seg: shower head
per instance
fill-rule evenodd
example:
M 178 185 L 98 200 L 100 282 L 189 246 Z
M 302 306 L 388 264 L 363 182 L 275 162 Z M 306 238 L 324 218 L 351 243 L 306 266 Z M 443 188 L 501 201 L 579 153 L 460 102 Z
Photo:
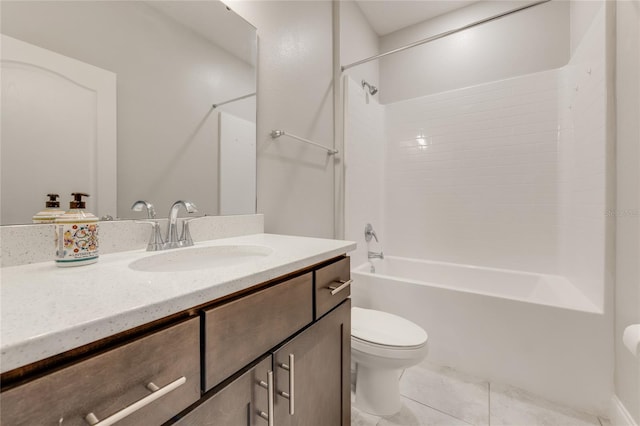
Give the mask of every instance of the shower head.
M 369 84 L 369 83 L 364 80 L 363 79 L 361 83 L 363 88 L 367 87 L 369 89 L 369 93 L 372 95 L 375 95 L 378 91 L 377 87 Z

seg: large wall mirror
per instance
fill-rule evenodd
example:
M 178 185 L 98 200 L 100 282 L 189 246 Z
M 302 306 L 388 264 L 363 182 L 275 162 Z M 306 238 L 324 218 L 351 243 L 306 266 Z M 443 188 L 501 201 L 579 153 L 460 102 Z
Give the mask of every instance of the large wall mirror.
M 142 199 L 154 203 L 159 217 L 165 217 L 172 203 L 180 198 L 197 204 L 200 214 L 255 214 L 256 198 L 255 149 L 257 40 L 256 29 L 217 0 L 202 1 L 1 1 L 0 6 L 2 42 L 1 205 L 0 221 L 4 224 L 30 223 L 32 215 L 44 208 L 47 193 L 60 193 L 61 208 L 67 208 L 71 192 L 88 192 L 87 209 L 100 217 L 108 215 L 120 219 L 143 217 L 129 208 L 136 201 Z

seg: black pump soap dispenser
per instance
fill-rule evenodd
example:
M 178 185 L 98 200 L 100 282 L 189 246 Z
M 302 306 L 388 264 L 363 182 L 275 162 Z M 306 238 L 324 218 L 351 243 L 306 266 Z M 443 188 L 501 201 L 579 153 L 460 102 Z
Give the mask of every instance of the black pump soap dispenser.
M 55 218 L 56 232 L 56 265 L 61 267 L 74 266 L 78 266 L 97 262 L 99 253 L 98 250 L 99 245 L 98 238 L 98 218 L 90 212 L 85 211 L 85 201 L 81 198 L 90 196 L 85 193 L 76 192 L 71 194 L 74 198 L 70 203 L 70 209 L 62 215 Z
M 56 200 L 60 195 L 51 193 L 46 195 L 50 198 L 46 203 L 45 209 L 35 214 L 32 218 L 33 223 L 45 224 L 46 223 L 51 224 L 55 222 L 56 217 L 61 215 L 66 212 L 60 208 L 60 203 Z

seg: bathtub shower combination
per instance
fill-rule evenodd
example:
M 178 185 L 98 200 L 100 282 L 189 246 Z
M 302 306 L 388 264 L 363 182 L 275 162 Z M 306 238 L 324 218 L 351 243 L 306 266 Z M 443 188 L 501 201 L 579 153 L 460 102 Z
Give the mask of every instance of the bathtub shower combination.
M 355 74 L 344 76 L 345 204 L 345 238 L 359 243 L 352 256 L 353 306 L 392 313 L 421 327 L 428 335 L 428 361 L 495 382 L 515 386 L 552 401 L 605 417 L 613 394 L 614 361 L 613 340 L 612 222 L 604 216 L 609 204 L 612 144 L 607 96 L 612 91 L 612 74 L 606 60 L 610 47 L 608 33 L 613 21 L 610 2 L 540 2 L 521 12 L 456 35 L 445 34 L 435 42 L 408 44 L 403 52 L 379 58 L 377 80 L 365 86 Z M 512 69 L 519 61 L 504 62 L 508 52 L 523 53 L 522 40 L 546 55 L 529 55 L 536 64 L 525 71 Z M 381 39 L 394 47 L 434 28 L 429 22 Z M 546 54 L 564 45 L 558 60 L 551 61 Z M 362 231 L 368 222 L 376 228 L 376 238 Z M 575 33 L 576 21 L 582 23 L 582 34 Z M 481 79 L 479 69 L 494 73 Z M 452 61 L 439 60 L 449 54 Z
M 605 348 L 593 336 L 602 333 L 601 312 L 564 277 L 388 256 L 382 260 L 372 260 L 376 271 L 371 273 L 371 263 L 367 262 L 352 270 L 352 299 L 354 305 L 388 312 L 404 317 L 425 329 L 429 336 L 428 360 L 436 364 L 448 366 L 492 381 L 510 384 L 553 400 L 580 407 L 590 406 L 593 411 L 597 403 L 604 372 L 599 361 Z

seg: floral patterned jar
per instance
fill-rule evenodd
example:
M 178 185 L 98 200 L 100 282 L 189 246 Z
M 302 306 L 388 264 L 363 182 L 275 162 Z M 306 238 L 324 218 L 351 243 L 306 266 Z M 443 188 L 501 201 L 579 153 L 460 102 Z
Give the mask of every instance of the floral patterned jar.
M 70 210 L 63 215 L 57 217 L 55 221 L 56 231 L 56 265 L 61 267 L 78 266 L 97 262 L 99 254 L 98 223 L 98 218 L 94 215 L 84 210 L 85 204 L 81 197 L 89 195 L 82 193 L 72 193 L 74 199 L 70 204 Z

